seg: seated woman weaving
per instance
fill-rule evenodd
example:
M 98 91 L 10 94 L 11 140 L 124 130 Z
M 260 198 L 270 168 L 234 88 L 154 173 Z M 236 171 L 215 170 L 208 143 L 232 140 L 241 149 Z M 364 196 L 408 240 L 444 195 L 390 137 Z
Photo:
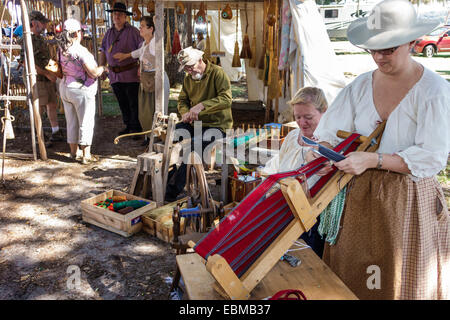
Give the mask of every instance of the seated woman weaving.
M 331 268 L 360 299 L 450 299 L 450 218 L 442 189 L 435 175 L 446 166 L 450 144 L 449 118 L 450 96 L 450 85 L 444 79 L 411 58 L 410 53 L 416 39 L 432 30 L 439 22 L 419 20 L 413 6 L 405 0 L 386 0 L 376 5 L 369 16 L 355 21 L 348 27 L 348 38 L 351 43 L 368 51 L 378 67 L 375 71 L 364 73 L 342 90 L 322 119 L 314 134 L 320 140 L 334 146 L 340 141 L 336 136 L 337 130 L 353 131 L 367 136 L 382 120 L 387 122 L 377 153 L 361 152 L 350 153 L 347 158 L 334 164 L 338 169 L 357 176 L 348 184 L 345 206 L 341 220 L 339 236 L 335 245 L 325 247 L 324 260 Z M 309 151 L 307 158 L 312 161 L 316 155 Z M 372 27 L 375 22 L 379 23 L 378 29 Z
M 309 148 L 302 140 L 302 136 L 312 139 L 314 131 L 319 123 L 320 119 L 327 109 L 328 105 L 324 94 L 321 89 L 313 87 L 305 87 L 297 91 L 294 97 L 289 103 L 292 107 L 295 121 L 298 123 L 299 128 L 289 132 L 282 145 L 279 153 L 269 160 L 261 171 L 262 176 L 267 175 L 294 170 L 298 168 L 305 163 L 305 155 Z M 309 232 L 303 234 L 301 238 L 310 246 L 319 257 L 322 257 L 324 241 L 317 231 L 320 220 L 311 228 Z M 317 177 L 313 176 L 308 181 L 310 184 L 316 181 Z

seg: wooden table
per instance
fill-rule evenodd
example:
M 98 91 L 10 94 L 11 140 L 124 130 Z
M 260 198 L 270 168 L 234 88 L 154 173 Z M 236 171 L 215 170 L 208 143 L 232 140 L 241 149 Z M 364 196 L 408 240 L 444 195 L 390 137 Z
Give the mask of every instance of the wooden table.
M 296 267 L 291 267 L 286 261 L 279 261 L 255 289 L 251 292 L 251 296 L 250 300 L 260 300 L 271 296 L 280 290 L 291 289 L 298 289 L 302 291 L 308 300 L 356 300 L 358 299 L 318 256 L 309 248 L 290 252 L 289 254 L 295 256 L 301 260 L 301 264 Z M 195 253 L 176 256 L 176 261 L 185 285 L 185 299 L 194 300 L 224 300 L 213 288 L 214 279 L 206 269 L 203 259 Z

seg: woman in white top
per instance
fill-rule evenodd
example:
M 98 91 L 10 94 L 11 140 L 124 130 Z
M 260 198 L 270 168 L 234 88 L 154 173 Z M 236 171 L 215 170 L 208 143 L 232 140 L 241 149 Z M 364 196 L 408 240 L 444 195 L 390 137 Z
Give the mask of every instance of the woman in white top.
M 264 175 L 268 175 L 297 169 L 305 163 L 305 155 L 309 148 L 302 140 L 302 135 L 313 140 L 313 134 L 322 116 L 328 108 L 326 99 L 322 90 L 314 87 L 304 87 L 299 90 L 288 104 L 292 107 L 294 118 L 299 128 L 290 131 L 284 140 L 281 146 L 279 154 L 271 158 L 265 165 L 261 172 Z
M 155 28 L 154 24 L 153 17 L 149 16 L 143 16 L 140 21 L 140 35 L 144 40 L 139 49 L 128 53 L 115 53 L 114 58 L 121 61 L 130 57 L 135 58 L 139 58 L 140 62 L 140 67 L 139 72 L 140 76 L 139 103 L 139 120 L 144 131 L 150 130 L 152 126 L 155 109 L 155 96 L 154 92 L 155 88 L 155 45 L 154 32 Z M 164 97 L 164 111 L 166 115 L 168 112 L 169 92 L 170 88 L 169 80 L 166 72 L 164 72 L 164 88 L 165 92 Z
M 289 103 L 292 107 L 295 120 L 299 127 L 289 132 L 282 144 L 279 153 L 269 160 L 261 171 L 262 175 L 267 175 L 294 170 L 306 163 L 305 156 L 307 152 L 310 148 L 303 142 L 302 137 L 303 136 L 314 140 L 313 134 L 328 106 L 324 93 L 321 89 L 313 87 L 304 87 L 297 91 L 295 95 Z M 314 251 L 320 257 L 322 257 L 324 241 L 317 231 L 320 220 L 318 217 L 318 222 L 306 233 L 301 237 Z M 318 180 L 318 176 L 312 176 L 308 181 L 308 188 Z
M 369 135 L 381 121 L 388 121 L 377 153 L 355 152 L 348 155 L 346 159 L 335 164 L 338 169 L 356 176 L 349 186 L 340 232 L 336 245 L 325 245 L 324 259 L 332 269 L 360 299 L 450 299 L 450 218 L 442 189 L 435 176 L 446 166 L 450 146 L 449 131 L 450 85 L 440 76 L 425 68 L 409 56 L 416 39 L 432 30 L 438 23 L 418 20 L 413 6 L 406 0 L 386 0 L 376 5 L 368 17 L 359 19 L 352 23 L 348 29 L 348 38 L 354 45 L 368 50 L 378 67 L 375 71 L 363 74 L 342 90 L 322 119 L 314 134 L 320 141 L 335 145 L 339 142 L 335 132 L 339 129 Z M 307 159 L 312 160 L 315 154 L 308 151 Z

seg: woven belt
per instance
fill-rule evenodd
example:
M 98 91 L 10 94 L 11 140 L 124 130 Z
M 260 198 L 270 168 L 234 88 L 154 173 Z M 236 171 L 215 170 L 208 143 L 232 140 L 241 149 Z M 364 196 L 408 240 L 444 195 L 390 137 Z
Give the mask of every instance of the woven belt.
M 130 70 L 139 66 L 139 62 L 134 62 L 132 63 L 127 65 L 121 66 L 114 66 L 110 67 L 110 70 L 115 73 L 119 73 Z

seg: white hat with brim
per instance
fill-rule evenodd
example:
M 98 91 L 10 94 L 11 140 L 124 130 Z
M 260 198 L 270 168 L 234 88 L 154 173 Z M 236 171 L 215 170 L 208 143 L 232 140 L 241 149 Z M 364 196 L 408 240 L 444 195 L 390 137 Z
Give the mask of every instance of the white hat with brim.
M 386 0 L 375 5 L 369 16 L 353 21 L 348 28 L 347 33 L 347 37 L 350 42 L 356 46 L 364 49 L 379 50 L 395 47 L 406 44 L 428 33 L 439 25 L 439 20 L 419 20 L 413 5 L 406 0 Z
M 186 65 L 189 66 L 193 65 L 199 61 L 202 57 L 204 53 L 203 51 L 196 49 L 192 47 L 187 47 L 179 52 L 177 56 L 177 59 L 180 64 L 180 66 L 178 70 L 180 72 L 183 70 Z

